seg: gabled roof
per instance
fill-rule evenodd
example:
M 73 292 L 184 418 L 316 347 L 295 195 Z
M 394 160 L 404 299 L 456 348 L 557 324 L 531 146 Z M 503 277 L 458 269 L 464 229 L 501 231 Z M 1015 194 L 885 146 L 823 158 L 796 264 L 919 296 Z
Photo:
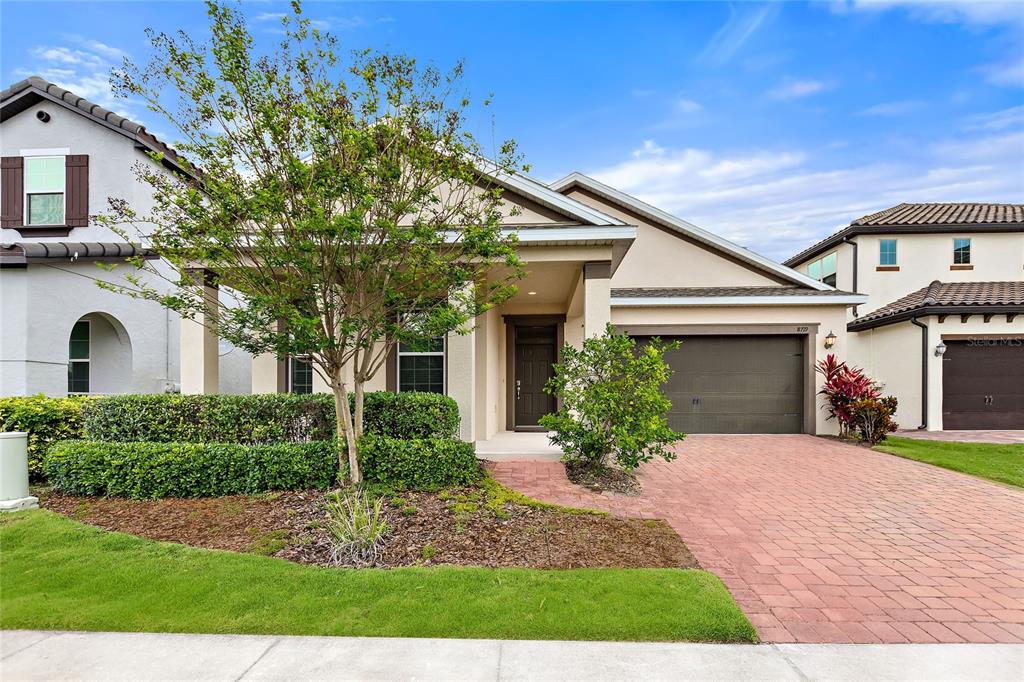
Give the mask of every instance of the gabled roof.
M 0 92 L 0 123 L 45 100 L 55 103 L 69 110 L 85 116 L 93 121 L 134 141 L 139 146 L 152 152 L 164 154 L 165 164 L 183 172 L 187 172 L 181 165 L 175 150 L 151 134 L 140 124 L 108 110 L 38 76 L 32 76 L 14 84 Z
M 829 250 L 850 237 L 861 234 L 885 234 L 999 232 L 1024 231 L 1024 204 L 975 203 L 903 203 L 856 219 L 848 226 L 829 236 L 785 261 L 786 265 L 795 266 Z
M 551 188 L 564 194 L 575 187 L 582 187 L 624 208 L 631 210 L 660 225 L 739 260 L 761 271 L 790 282 L 819 291 L 831 290 L 831 287 L 714 234 L 689 222 L 672 215 L 637 198 L 620 191 L 581 173 L 575 172 L 549 185 Z
M 1024 314 L 1024 281 L 974 282 L 944 283 L 936 280 L 927 286 L 892 302 L 848 324 L 849 331 L 857 331 L 890 324 L 926 315 L 991 313 L 996 314 Z

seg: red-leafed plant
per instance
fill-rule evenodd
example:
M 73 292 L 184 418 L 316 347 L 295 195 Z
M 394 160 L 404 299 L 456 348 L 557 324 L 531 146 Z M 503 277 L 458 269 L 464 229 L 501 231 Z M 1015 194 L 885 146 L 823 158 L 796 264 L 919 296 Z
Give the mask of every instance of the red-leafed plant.
M 824 382 L 819 394 L 824 396 L 828 404 L 829 419 L 835 419 L 839 422 L 841 436 L 846 437 L 850 435 L 855 419 L 854 405 L 863 400 L 881 398 L 881 392 L 871 379 L 866 376 L 860 368 L 850 367 L 844 362 L 838 361 L 833 354 L 829 354 L 825 359 L 818 362 L 815 370 L 824 377 Z

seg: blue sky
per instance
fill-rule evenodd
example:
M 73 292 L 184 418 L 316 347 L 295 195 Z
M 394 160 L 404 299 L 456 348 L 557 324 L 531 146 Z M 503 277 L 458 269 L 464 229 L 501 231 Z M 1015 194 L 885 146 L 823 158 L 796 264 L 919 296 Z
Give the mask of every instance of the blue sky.
M 496 103 L 471 121 L 480 134 L 500 138 L 515 137 L 538 179 L 553 180 L 573 170 L 583 171 L 768 256 L 783 259 L 858 216 L 904 201 L 1024 201 L 1024 3 L 859 1 L 782 3 L 372 3 L 306 2 L 306 14 L 339 37 L 344 46 L 403 52 L 443 68 L 465 59 L 467 91 L 478 99 L 494 93 Z M 200 37 L 206 30 L 205 10 L 199 2 L 4 2 L 0 7 L 0 72 L 5 86 L 34 72 L 146 124 L 157 135 L 171 129 L 137 103 L 112 100 L 106 74 L 125 55 L 142 62 L 149 53 L 143 29 L 184 29 Z M 288 9 L 283 2 L 244 2 L 259 42 L 269 47 L 277 37 L 275 15 Z

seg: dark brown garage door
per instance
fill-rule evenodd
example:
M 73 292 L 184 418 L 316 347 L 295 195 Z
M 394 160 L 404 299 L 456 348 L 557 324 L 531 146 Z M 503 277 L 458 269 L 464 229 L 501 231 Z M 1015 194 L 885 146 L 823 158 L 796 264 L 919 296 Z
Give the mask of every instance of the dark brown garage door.
M 681 348 L 669 353 L 667 359 L 675 371 L 665 390 L 674 405 L 667 419 L 674 429 L 687 433 L 800 433 L 803 429 L 804 373 L 803 336 L 704 336 L 670 337 L 681 341 Z
M 1024 340 L 979 341 L 944 341 L 947 349 L 943 358 L 943 428 L 948 430 L 967 429 L 1024 429 Z

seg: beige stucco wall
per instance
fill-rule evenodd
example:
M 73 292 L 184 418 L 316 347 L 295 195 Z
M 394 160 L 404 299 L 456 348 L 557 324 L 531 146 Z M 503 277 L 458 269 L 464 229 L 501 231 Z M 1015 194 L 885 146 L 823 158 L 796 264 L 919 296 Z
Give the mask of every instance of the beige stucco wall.
M 612 307 L 612 323 L 618 326 L 633 325 L 747 325 L 761 324 L 792 325 L 794 334 L 803 333 L 801 328 L 817 325 L 817 332 L 812 334 L 811 344 L 815 349 L 815 361 L 823 360 L 828 354 L 833 353 L 840 359 L 845 359 L 849 351 L 845 320 L 846 315 L 844 306 L 780 306 L 762 307 L 742 306 L 667 307 Z M 815 429 L 817 434 L 833 434 L 837 431 L 834 422 L 827 421 L 822 399 L 816 396 Z M 824 349 L 824 340 L 831 330 L 837 336 L 836 342 L 831 350 Z M 815 376 L 815 392 L 820 388 L 820 380 Z
M 567 193 L 568 196 L 637 227 L 637 237 L 613 276 L 611 284 L 613 288 L 652 287 L 772 286 L 780 283 L 750 268 L 716 254 L 705 247 L 684 239 L 637 214 L 625 210 L 583 189 L 576 188 Z

